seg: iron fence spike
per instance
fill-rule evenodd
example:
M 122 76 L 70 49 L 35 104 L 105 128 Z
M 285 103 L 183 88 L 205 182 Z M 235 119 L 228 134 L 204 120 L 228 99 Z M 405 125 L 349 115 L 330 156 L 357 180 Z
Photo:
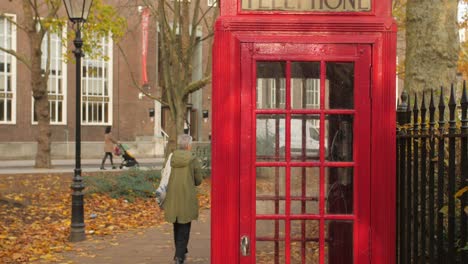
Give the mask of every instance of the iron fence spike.
M 420 109 L 425 111 L 426 109 L 425 95 L 425 91 L 423 91 L 422 96 L 421 108 Z
M 434 97 L 434 92 L 431 88 L 430 100 L 429 107 L 430 110 L 432 110 L 430 109 L 435 110 Z
M 450 98 L 449 101 L 449 106 L 454 107 L 456 106 L 456 102 L 455 97 L 456 97 L 453 83 L 451 86 Z
M 413 108 L 413 111 L 417 112 L 418 110 L 418 100 L 416 92 L 414 95 L 415 96 Z
M 461 100 L 461 104 L 464 105 L 462 104 L 467 104 L 468 102 L 468 98 L 466 86 L 466 81 L 464 81 L 463 84 L 463 90 Z

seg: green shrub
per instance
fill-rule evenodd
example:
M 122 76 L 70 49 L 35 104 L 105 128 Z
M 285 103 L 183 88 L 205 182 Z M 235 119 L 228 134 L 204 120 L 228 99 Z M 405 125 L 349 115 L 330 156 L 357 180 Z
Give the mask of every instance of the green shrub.
M 88 176 L 84 178 L 86 189 L 86 193 L 98 193 L 107 194 L 113 198 L 124 198 L 132 202 L 136 197 L 147 198 L 154 197 L 154 192 L 158 185 L 161 177 L 159 170 L 145 170 L 131 169 L 118 175 L 114 174 L 103 173 L 93 176 Z

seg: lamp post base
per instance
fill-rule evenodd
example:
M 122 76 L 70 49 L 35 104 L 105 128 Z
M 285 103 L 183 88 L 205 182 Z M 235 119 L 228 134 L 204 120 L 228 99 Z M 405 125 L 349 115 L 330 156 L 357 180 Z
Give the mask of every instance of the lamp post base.
M 81 175 L 81 168 L 80 157 L 81 156 L 77 155 L 77 164 L 75 169 L 75 173 L 71 187 L 73 191 L 71 196 L 72 200 L 71 217 L 71 223 L 70 236 L 69 241 L 74 242 L 85 240 L 85 234 L 84 211 L 84 195 L 83 191 L 85 187 Z M 78 147 L 79 150 L 79 144 Z
M 70 242 L 78 242 L 86 240 L 85 230 L 84 227 L 78 228 L 77 226 L 76 228 L 72 227 L 69 239 Z

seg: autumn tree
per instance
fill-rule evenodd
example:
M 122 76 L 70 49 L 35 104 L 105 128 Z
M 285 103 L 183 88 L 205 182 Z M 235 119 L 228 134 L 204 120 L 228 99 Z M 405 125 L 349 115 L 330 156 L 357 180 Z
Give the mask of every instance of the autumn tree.
M 175 148 L 177 135 L 183 133 L 187 112 L 187 105 L 191 94 L 204 87 L 211 82 L 211 47 L 208 53 L 202 78 L 194 80 L 192 76 L 193 72 L 193 61 L 196 54 L 197 46 L 207 40 L 212 45 L 213 28 L 215 20 L 218 14 L 218 9 L 215 0 L 213 6 L 205 7 L 206 1 L 196 0 L 160 0 L 156 1 L 152 0 L 143 0 L 143 3 L 150 9 L 152 17 L 158 25 L 160 54 L 159 85 L 162 90 L 162 96 L 158 100 L 169 108 L 171 117 L 174 127 L 169 130 L 170 141 L 167 151 L 171 151 Z
M 466 35 L 468 28 L 468 0 L 460 0 L 462 1 L 460 2 L 464 4 L 462 7 L 464 12 L 463 18 L 462 16 L 462 21 L 460 21 L 460 28 L 465 34 L 465 38 L 462 42 L 460 48 L 460 55 L 458 63 L 458 71 L 462 74 L 465 79 L 468 78 L 468 41 L 466 41 Z
M 36 116 L 38 124 L 37 143 L 37 150 L 35 158 L 35 166 L 39 168 L 49 168 L 51 165 L 51 135 L 48 90 L 48 82 L 50 74 L 50 52 L 47 53 L 45 68 L 42 65 L 42 45 L 45 38 L 50 42 L 50 33 L 58 33 L 62 31 L 68 20 L 62 6 L 62 0 L 10 0 L 10 5 L 21 5 L 23 13 L 22 20 L 18 21 L 0 11 L 0 18 L 5 18 L 18 29 L 24 31 L 28 37 L 29 51 L 17 51 L 7 47 L 0 46 L 0 52 L 5 52 L 17 58 L 17 60 L 24 64 L 31 73 L 31 86 L 32 96 L 34 100 L 34 112 Z M 111 6 L 103 4 L 102 0 L 94 0 L 91 12 L 88 22 L 83 30 L 85 34 L 84 39 L 85 46 L 84 47 L 85 52 L 94 53 L 91 51 L 98 50 L 89 48 L 93 46 L 93 37 L 111 33 L 114 38 L 121 37 L 125 26 L 125 22 L 122 18 L 118 17 L 116 12 Z M 74 38 L 73 34 L 68 34 L 69 38 Z M 69 43 L 65 38 L 61 43 Z M 96 53 L 92 56 L 99 56 Z
M 457 68 L 457 64 L 459 53 L 459 38 L 457 17 L 458 7 L 458 0 L 433 1 L 421 0 L 406 0 L 406 21 L 405 19 L 406 41 L 405 79 L 404 86 L 408 91 L 419 93 L 426 89 L 433 89 L 440 86 L 447 87 L 456 81 Z

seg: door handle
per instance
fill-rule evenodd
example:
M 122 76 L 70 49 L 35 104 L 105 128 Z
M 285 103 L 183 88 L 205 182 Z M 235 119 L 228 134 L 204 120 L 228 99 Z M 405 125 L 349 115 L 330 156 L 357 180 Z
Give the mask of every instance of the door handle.
M 248 236 L 245 235 L 241 237 L 240 246 L 240 248 L 242 256 L 249 256 L 250 254 L 250 240 Z

